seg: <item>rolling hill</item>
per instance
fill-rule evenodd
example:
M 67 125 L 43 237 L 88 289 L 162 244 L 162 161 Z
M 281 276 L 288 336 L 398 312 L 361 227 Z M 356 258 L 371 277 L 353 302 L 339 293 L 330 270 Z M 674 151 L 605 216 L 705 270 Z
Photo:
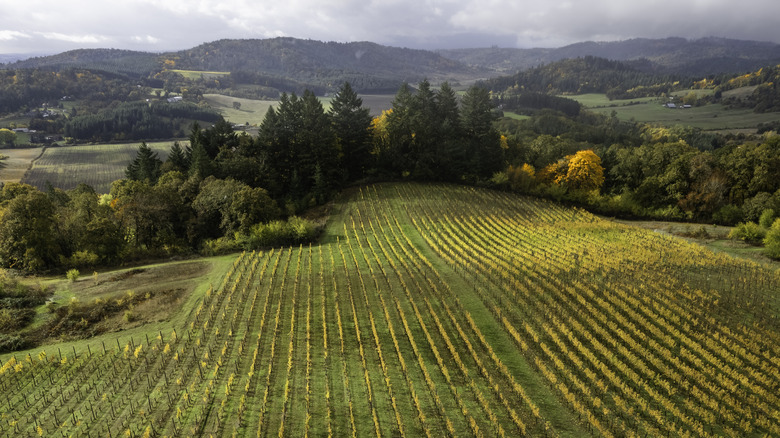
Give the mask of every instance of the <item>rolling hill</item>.
M 717 38 L 706 38 L 691 40 L 680 38 L 650 39 L 638 38 L 623 41 L 605 42 L 582 42 L 558 48 L 543 49 L 539 48 L 528 49 L 494 48 L 443 50 L 436 51 L 443 56 L 469 65 L 478 66 L 504 72 L 514 72 L 564 59 L 591 56 L 622 61 L 633 61 L 635 66 L 645 71 L 702 76 L 727 73 L 740 73 L 754 70 L 767 65 L 774 65 L 780 62 L 780 45 L 774 43 Z

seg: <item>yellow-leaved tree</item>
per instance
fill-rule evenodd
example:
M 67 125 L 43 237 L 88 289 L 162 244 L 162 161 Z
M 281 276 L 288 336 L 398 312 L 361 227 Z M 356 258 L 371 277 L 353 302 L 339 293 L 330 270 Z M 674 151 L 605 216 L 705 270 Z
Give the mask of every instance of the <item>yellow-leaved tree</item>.
M 571 155 L 567 156 L 566 160 L 568 164 L 566 173 L 561 183 L 571 190 L 592 191 L 598 191 L 604 183 L 604 170 L 602 166 L 600 157 L 593 150 L 583 150 Z

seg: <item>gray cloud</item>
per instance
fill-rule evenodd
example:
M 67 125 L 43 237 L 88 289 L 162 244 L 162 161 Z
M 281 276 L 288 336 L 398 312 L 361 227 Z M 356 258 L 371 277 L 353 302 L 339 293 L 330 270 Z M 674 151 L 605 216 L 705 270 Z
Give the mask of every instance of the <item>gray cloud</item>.
M 775 28 L 780 6 L 775 0 L 744 0 L 737 5 L 725 0 L 659 0 L 644 2 L 628 2 L 624 0 L 562 0 L 547 2 L 524 0 L 339 0 L 324 2 L 320 0 L 290 0 L 261 4 L 251 0 L 165 0 L 125 0 L 118 2 L 84 0 L 75 5 L 71 2 L 51 2 L 47 0 L 27 0 L 24 8 L 5 9 L 5 29 L 0 31 L 0 53 L 52 53 L 75 48 L 107 47 L 154 51 L 189 48 L 204 42 L 225 38 L 264 38 L 278 36 L 289 36 L 330 41 L 367 41 L 418 48 L 482 47 L 496 45 L 503 47 L 554 47 L 586 40 L 618 40 L 639 37 L 655 38 L 671 36 L 694 38 L 710 36 L 780 42 L 780 34 Z

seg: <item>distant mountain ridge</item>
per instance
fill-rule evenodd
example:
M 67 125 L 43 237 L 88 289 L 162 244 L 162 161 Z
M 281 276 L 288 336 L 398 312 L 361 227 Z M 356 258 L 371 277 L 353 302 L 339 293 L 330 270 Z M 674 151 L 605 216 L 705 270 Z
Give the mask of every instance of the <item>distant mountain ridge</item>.
M 30 68 L 48 68 L 57 69 L 75 67 L 102 70 L 141 78 L 149 78 L 164 70 L 222 71 L 241 74 L 242 79 L 263 83 L 282 78 L 293 83 L 319 90 L 335 89 L 347 79 L 356 89 L 369 90 L 385 89 L 395 91 L 402 81 L 413 83 L 426 78 L 432 81 L 456 81 L 478 77 L 496 76 L 489 70 L 467 65 L 444 57 L 431 51 L 385 46 L 369 42 L 336 43 L 280 37 L 269 39 L 226 39 L 202 44 L 193 48 L 176 52 L 152 53 L 112 49 L 81 49 L 50 56 L 32 58 L 5 65 L 7 69 Z
M 610 42 L 582 42 L 558 48 L 545 49 L 541 48 L 524 49 L 496 48 L 441 50 L 436 51 L 443 56 L 466 64 L 487 68 L 505 73 L 512 73 L 564 59 L 592 56 L 621 61 L 633 61 L 633 65 L 645 71 L 701 76 L 726 73 L 741 73 L 755 70 L 761 67 L 780 63 L 780 44 L 766 42 L 739 40 L 712 37 L 690 40 L 683 38 L 671 37 L 662 39 L 652 39 L 640 38 Z
M 332 90 L 345 81 L 350 81 L 356 89 L 363 92 L 396 90 L 401 82 L 415 83 L 421 80 L 463 82 L 511 74 L 556 61 L 590 56 L 619 61 L 646 73 L 682 75 L 699 78 L 712 75 L 750 72 L 765 66 L 780 64 L 780 45 L 772 43 L 715 38 L 689 40 L 681 38 L 647 39 L 641 38 L 611 42 L 583 42 L 552 49 L 543 48 L 525 49 L 493 48 L 430 51 L 386 46 L 370 42 L 339 43 L 281 37 L 268 39 L 226 39 L 202 44 L 193 48 L 174 52 L 154 53 L 112 49 L 80 49 L 49 56 L 36 57 L 3 65 L 4 69 L 35 68 L 59 69 L 73 67 L 107 71 L 140 79 L 148 79 L 165 70 L 227 71 L 234 74 L 233 79 L 239 82 L 293 89 L 308 88 L 321 92 Z

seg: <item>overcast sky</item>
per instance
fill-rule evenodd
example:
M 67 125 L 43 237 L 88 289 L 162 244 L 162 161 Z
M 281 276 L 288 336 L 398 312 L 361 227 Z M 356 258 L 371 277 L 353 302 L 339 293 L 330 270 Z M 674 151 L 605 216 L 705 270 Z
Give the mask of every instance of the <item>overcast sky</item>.
M 780 42 L 780 3 L 776 0 L 569 0 L 282 0 L 266 1 L 246 0 L 95 0 L 61 1 L 41 0 L 0 0 L 3 19 L 0 28 L 0 54 L 27 53 L 55 53 L 77 48 L 118 48 L 158 52 L 190 48 L 203 43 L 225 38 L 265 38 L 283 36 L 330 41 L 371 41 L 383 44 L 425 49 L 469 47 L 558 47 L 580 41 L 613 41 L 639 37 L 656 38 L 671 36 L 697 38 L 710 36 Z

